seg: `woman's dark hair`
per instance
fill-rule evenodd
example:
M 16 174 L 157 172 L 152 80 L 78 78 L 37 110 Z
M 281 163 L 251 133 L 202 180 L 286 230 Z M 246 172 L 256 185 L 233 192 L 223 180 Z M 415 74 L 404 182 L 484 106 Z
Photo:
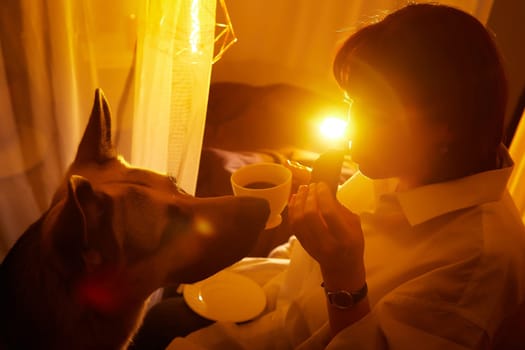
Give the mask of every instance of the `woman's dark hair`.
M 348 38 L 339 50 L 334 61 L 334 76 L 343 90 L 351 91 L 354 77 L 364 64 L 385 79 L 398 96 L 404 106 L 412 110 L 417 110 L 419 115 L 446 124 L 454 136 L 454 141 L 449 145 L 451 161 L 459 163 L 471 160 L 480 166 L 496 159 L 496 153 L 503 136 L 504 118 L 507 99 L 507 83 L 501 56 L 491 35 L 477 19 L 467 13 L 448 6 L 433 4 L 410 4 L 388 15 L 380 21 L 364 27 Z

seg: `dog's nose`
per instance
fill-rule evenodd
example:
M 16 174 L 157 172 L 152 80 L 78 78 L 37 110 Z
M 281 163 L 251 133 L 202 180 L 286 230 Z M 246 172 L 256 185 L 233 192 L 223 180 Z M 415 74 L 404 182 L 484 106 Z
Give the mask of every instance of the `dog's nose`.
M 253 197 L 237 197 L 240 201 L 244 214 L 243 216 L 246 222 L 251 222 L 261 226 L 261 230 L 263 228 L 269 216 L 270 212 L 269 203 L 265 199 Z

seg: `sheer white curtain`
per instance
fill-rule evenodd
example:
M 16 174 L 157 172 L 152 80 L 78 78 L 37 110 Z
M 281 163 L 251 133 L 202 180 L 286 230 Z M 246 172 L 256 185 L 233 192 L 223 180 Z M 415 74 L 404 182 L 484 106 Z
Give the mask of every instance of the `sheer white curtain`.
M 112 1 L 90 0 L 1 0 L 0 5 L 0 260 L 18 237 L 45 209 L 67 166 L 71 162 L 91 108 L 95 87 L 103 87 L 112 107 L 117 145 L 122 153 L 137 164 L 162 172 L 170 172 L 178 178 L 184 189 L 190 193 L 194 191 L 203 130 L 212 57 L 215 19 L 215 0 L 128 0 Z M 183 159 L 177 158 L 178 152 L 191 155 Z
M 5 0 L 0 3 L 0 46 L 1 50 L 0 69 L 0 168 L 2 172 L 0 178 L 0 258 L 25 228 L 45 210 L 62 173 L 75 151 L 81 127 L 86 119 L 95 81 L 90 56 L 91 51 L 87 33 L 83 2 L 74 2 L 62 0 L 49 1 Z
M 139 21 L 139 33 L 137 47 L 137 68 L 135 90 L 137 98 L 135 102 L 135 117 L 133 125 L 133 140 L 142 140 L 132 143 L 131 163 L 175 176 L 179 185 L 189 193 L 195 193 L 195 189 L 201 149 L 214 46 L 216 0 L 162 1 L 146 1 L 139 12 L 141 18 L 148 18 L 148 21 Z

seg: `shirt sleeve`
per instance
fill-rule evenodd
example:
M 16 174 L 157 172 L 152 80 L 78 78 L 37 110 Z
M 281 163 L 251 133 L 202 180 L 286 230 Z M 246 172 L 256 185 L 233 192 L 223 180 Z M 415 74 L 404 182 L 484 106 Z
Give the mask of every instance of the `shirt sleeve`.
M 340 332 L 327 346 L 326 350 L 347 349 L 357 349 L 392 350 L 415 349 L 437 350 L 442 349 L 453 350 L 486 349 L 488 344 L 486 332 L 465 317 L 452 305 L 447 305 L 416 298 L 410 296 L 393 293 L 374 307 L 371 313 L 355 324 Z

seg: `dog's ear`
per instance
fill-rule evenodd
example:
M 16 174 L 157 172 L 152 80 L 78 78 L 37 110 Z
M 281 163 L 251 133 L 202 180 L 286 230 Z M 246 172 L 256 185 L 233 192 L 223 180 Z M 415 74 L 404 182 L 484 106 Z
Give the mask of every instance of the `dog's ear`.
M 56 223 L 56 234 L 53 238 L 55 247 L 65 263 L 74 270 L 78 271 L 84 269 L 86 261 L 84 256 L 88 242 L 88 233 L 91 226 L 98 226 L 97 217 L 101 217 L 101 200 L 94 191 L 89 181 L 83 177 L 74 175 L 69 178 L 66 201 L 63 208 L 60 213 Z
M 78 148 L 75 163 L 82 163 L 95 161 L 101 163 L 105 161 L 116 157 L 116 152 L 112 142 L 111 133 L 111 115 L 108 103 L 101 89 L 96 89 L 94 102 L 91 114 L 83 136 Z

